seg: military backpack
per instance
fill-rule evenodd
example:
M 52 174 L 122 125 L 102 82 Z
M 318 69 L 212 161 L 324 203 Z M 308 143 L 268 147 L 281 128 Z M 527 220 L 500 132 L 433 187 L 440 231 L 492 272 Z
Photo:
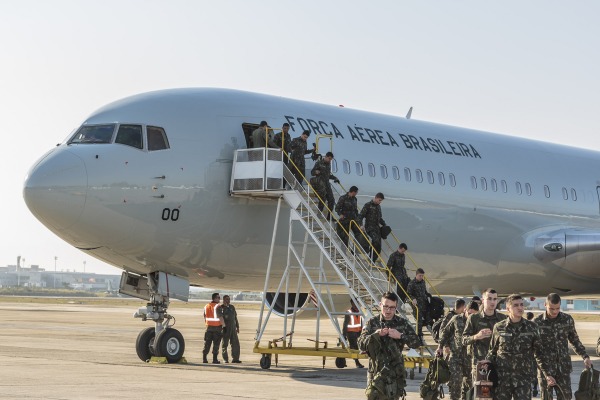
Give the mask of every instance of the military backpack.
M 582 372 L 580 378 L 578 389 L 574 394 L 576 400 L 600 400 L 600 391 L 599 384 L 600 372 L 592 368 L 585 368 Z

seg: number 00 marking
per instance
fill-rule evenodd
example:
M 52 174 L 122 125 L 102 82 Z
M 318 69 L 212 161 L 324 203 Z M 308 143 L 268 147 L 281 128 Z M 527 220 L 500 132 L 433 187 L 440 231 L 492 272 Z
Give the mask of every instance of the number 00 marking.
M 170 220 L 173 221 L 177 221 L 179 217 L 179 209 L 175 208 L 175 209 L 164 208 L 162 212 L 162 220 L 166 221 Z

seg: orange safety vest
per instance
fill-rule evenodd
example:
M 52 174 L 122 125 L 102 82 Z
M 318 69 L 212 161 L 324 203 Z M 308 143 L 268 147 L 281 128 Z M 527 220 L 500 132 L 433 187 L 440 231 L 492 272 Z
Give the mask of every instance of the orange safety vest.
M 217 310 L 220 305 L 219 303 L 211 302 L 204 307 L 204 315 L 205 321 L 208 326 L 220 326 L 222 325 L 220 320 L 217 316 Z
M 350 319 L 350 321 L 347 327 L 347 331 L 350 332 L 360 332 L 362 329 L 362 316 L 358 315 L 349 315 Z M 346 311 L 349 312 L 355 312 L 351 309 L 350 309 Z

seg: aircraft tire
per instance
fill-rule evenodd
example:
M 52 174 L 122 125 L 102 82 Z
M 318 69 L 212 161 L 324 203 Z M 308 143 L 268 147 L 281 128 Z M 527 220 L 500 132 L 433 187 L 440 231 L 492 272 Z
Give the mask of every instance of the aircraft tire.
M 183 356 L 185 349 L 185 342 L 182 334 L 178 330 L 171 328 L 167 328 L 161 331 L 155 341 L 155 345 L 154 352 L 157 357 L 165 357 L 168 363 L 176 363 L 180 361 Z
M 263 354 L 260 361 L 260 365 L 262 369 L 269 369 L 271 365 L 271 356 L 268 354 Z
M 142 361 L 146 362 L 154 355 L 153 346 L 155 334 L 155 327 L 150 327 L 141 331 L 138 336 L 136 340 L 136 352 L 138 356 Z

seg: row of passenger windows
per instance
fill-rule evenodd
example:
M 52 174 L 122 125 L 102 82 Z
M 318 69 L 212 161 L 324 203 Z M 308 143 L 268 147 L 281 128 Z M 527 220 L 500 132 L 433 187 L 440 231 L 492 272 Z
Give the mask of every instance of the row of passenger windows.
M 68 144 L 102 144 L 115 143 L 130 146 L 139 149 L 144 149 L 144 131 L 148 151 L 153 151 L 167 149 L 169 148 L 169 144 L 165 130 L 161 127 L 129 124 L 103 124 L 101 125 L 84 125 L 74 134 L 68 142 Z
M 499 180 L 491 178 L 488 186 L 488 179 L 484 177 L 478 178 L 471 175 L 471 186 L 474 190 L 480 188 L 485 191 L 489 189 L 494 192 L 500 191 L 504 193 L 508 193 L 508 185 L 505 179 Z M 414 169 L 415 180 L 419 183 L 424 182 L 426 176 L 428 184 L 434 184 L 436 179 L 435 173 L 430 170 L 426 170 L 424 175 L 422 169 Z M 521 182 L 515 181 L 515 190 L 518 195 L 522 195 L 524 193 L 530 197 L 533 193 L 531 183 L 525 183 L 524 186 Z M 577 191 L 573 188 L 568 189 L 564 187 L 562 189 L 562 196 L 564 200 L 568 200 L 570 195 L 571 201 L 577 201 Z M 344 159 L 342 162 L 342 170 L 344 174 L 350 174 L 352 171 L 352 165 L 350 161 Z M 357 160 L 354 164 L 354 171 L 359 177 L 364 174 L 363 163 Z M 375 177 L 377 174 L 377 169 L 374 163 L 367 163 L 367 172 L 370 177 Z M 401 176 L 400 168 L 396 166 L 391 166 L 391 174 L 394 180 L 400 180 Z M 384 179 L 388 179 L 388 167 L 383 164 L 379 164 L 379 175 Z M 403 170 L 404 178 L 407 182 L 412 182 L 412 170 L 406 166 Z M 438 183 L 443 186 L 446 184 L 446 175 L 442 172 L 437 172 L 437 179 Z M 452 173 L 448 173 L 448 182 L 451 187 L 456 187 L 456 176 Z M 544 184 L 544 194 L 546 198 L 550 198 L 550 187 Z M 332 161 L 332 172 L 337 173 L 338 169 L 337 162 L 334 158 Z

